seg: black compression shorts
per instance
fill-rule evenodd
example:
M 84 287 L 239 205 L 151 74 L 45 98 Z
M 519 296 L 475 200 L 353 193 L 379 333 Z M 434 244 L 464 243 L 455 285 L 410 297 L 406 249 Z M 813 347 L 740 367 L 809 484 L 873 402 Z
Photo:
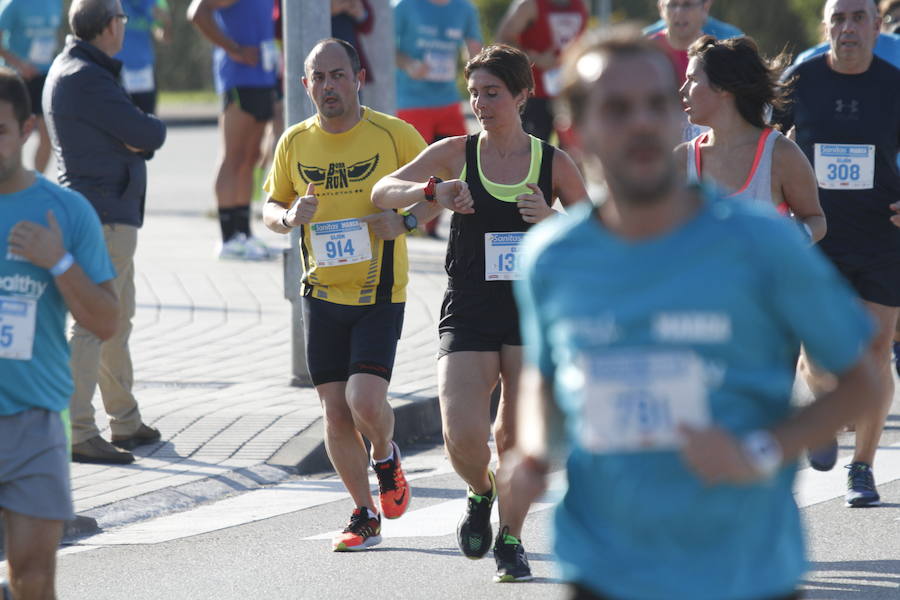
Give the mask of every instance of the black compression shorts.
M 348 380 L 350 375 L 364 373 L 376 375 L 390 382 L 398 341 L 402 331 L 405 303 L 387 303 L 364 306 L 352 306 L 333 303 L 309 297 L 303 297 L 301 303 L 304 326 L 307 365 L 314 385 Z

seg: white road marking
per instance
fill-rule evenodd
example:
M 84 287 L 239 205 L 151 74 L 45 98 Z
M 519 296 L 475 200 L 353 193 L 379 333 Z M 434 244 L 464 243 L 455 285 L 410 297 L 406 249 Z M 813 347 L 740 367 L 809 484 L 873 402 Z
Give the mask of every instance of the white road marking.
M 79 540 L 78 545 L 97 546 L 161 543 L 266 519 L 344 499 L 350 496 L 339 479 L 292 481 L 250 492 L 190 510 L 104 532 Z M 427 461 L 432 468 L 424 469 L 414 460 L 407 478 L 411 481 L 452 472 L 449 462 L 443 459 L 439 461 Z
M 382 538 L 431 537 L 439 537 L 455 533 L 458 521 L 466 506 L 466 498 L 461 498 L 439 503 L 417 510 L 410 510 L 398 520 L 382 520 Z M 338 534 L 340 530 L 337 530 L 302 538 L 306 540 L 316 540 L 329 539 Z M 532 505 L 529 514 L 545 510 L 555 505 L 551 502 L 539 502 Z M 492 522 L 496 524 L 499 520 L 496 503 L 492 515 Z
M 61 554 L 75 553 L 112 545 L 155 544 L 192 536 L 279 516 L 347 498 L 348 494 L 338 479 L 292 481 L 250 492 L 191 510 L 127 526 L 82 539 L 77 544 L 62 550 Z M 383 522 L 383 536 L 388 538 L 445 536 L 455 532 L 457 522 L 465 507 L 465 497 L 457 498 L 416 510 L 414 493 L 410 511 L 401 519 Z M 851 456 L 841 456 L 836 467 L 830 473 L 804 469 L 799 472 L 795 490 L 795 499 L 802 508 L 841 497 L 846 489 L 846 470 L 839 466 L 849 462 Z M 452 469 L 444 456 L 427 455 L 404 460 L 409 481 L 451 473 Z M 880 485 L 900 479 L 900 443 L 880 448 L 875 467 L 876 482 Z M 553 506 L 551 499 L 546 497 L 532 507 L 531 513 L 542 511 Z M 557 472 L 550 487 L 557 492 L 563 487 L 563 473 Z M 304 538 L 311 540 L 330 539 L 336 532 L 331 531 Z M 496 506 L 492 521 L 497 523 Z

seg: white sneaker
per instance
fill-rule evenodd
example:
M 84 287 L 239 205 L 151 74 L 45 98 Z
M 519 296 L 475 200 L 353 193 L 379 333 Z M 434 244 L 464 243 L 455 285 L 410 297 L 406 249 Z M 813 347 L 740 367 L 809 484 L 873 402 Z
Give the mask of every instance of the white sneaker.
M 257 261 L 267 261 L 274 257 L 274 254 L 270 248 L 263 242 L 252 235 L 244 238 L 244 260 Z
M 220 244 L 217 253 L 220 260 L 243 260 L 246 253 L 246 237 L 242 234 L 237 234 L 226 242 Z

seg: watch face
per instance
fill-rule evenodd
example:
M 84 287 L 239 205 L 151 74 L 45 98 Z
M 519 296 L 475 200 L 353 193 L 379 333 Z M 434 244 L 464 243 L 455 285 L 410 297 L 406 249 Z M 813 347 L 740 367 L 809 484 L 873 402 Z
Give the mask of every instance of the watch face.
M 403 217 L 405 227 L 407 231 L 411 231 L 415 229 L 418 225 L 417 218 L 413 214 L 408 214 Z

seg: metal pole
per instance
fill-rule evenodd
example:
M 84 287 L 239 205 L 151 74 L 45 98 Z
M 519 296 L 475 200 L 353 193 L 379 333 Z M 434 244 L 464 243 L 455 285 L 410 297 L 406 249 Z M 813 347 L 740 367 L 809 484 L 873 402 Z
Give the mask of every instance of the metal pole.
M 610 24 L 612 10 L 611 7 L 611 0 L 601 0 L 600 9 L 600 19 L 602 23 L 606 24 Z
M 593 0 L 591 4 L 592 14 L 596 16 L 598 24 L 605 25 L 610 23 L 612 11 L 611 4 L 611 0 Z
M 364 103 L 375 110 L 393 115 L 396 111 L 395 71 L 396 67 L 395 56 L 395 43 L 393 13 L 390 0 L 370 0 L 369 3 L 374 15 L 373 29 L 369 34 L 361 36 L 361 41 L 367 58 L 376 80 L 371 83 L 366 83 L 363 91 Z
M 302 85 L 301 79 L 304 73 L 303 61 L 318 40 L 330 36 L 330 0 L 283 0 L 283 32 L 285 63 L 285 122 L 287 128 L 314 114 L 314 109 Z M 292 386 L 310 386 L 312 382 L 307 370 L 300 299 L 300 278 L 302 274 L 300 255 L 300 228 L 295 228 L 290 235 L 290 248 L 284 253 L 284 295 L 291 303 L 292 367 Z

